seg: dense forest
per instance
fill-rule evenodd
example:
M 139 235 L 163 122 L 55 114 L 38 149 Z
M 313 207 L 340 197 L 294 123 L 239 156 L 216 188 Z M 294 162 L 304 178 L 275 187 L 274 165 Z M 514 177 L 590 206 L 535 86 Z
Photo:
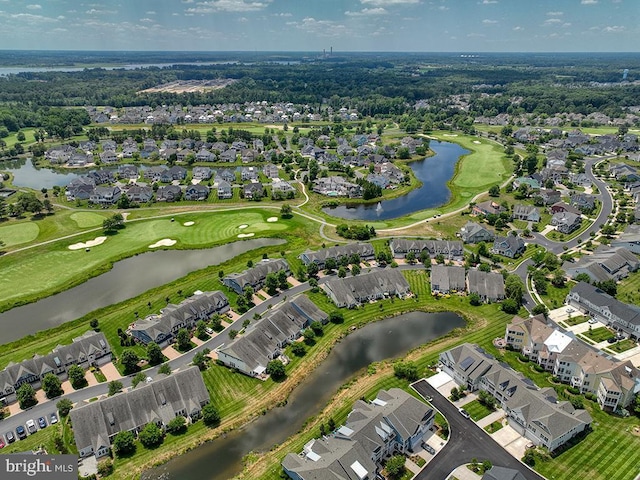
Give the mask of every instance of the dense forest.
M 81 112 L 62 114 L 58 107 L 80 107 L 92 105 L 127 106 L 187 105 L 241 103 L 254 101 L 285 102 L 309 106 L 312 111 L 319 111 L 325 106 L 354 108 L 366 116 L 415 116 L 415 102 L 425 100 L 428 104 L 418 121 L 423 122 L 425 113 L 433 121 L 462 114 L 454 107 L 441 107 L 452 95 L 467 94 L 471 96 L 465 118 L 484 115 L 531 113 L 536 114 L 576 113 L 587 114 L 598 111 L 614 117 L 623 115 L 622 107 L 639 104 L 640 86 L 634 82 L 640 77 L 640 57 L 636 55 L 542 55 L 509 54 L 468 57 L 450 54 L 345 54 L 319 58 L 296 54 L 267 55 L 260 61 L 259 54 L 210 54 L 194 53 L 181 56 L 181 61 L 219 61 L 215 64 L 138 68 L 89 68 L 73 72 L 50 71 L 14 74 L 0 77 L 0 126 L 11 132 L 24 127 L 41 127 L 58 133 L 62 127 L 52 118 L 63 114 L 64 126 L 73 130 L 89 122 Z M 213 79 L 228 78 L 238 81 L 222 89 L 197 93 L 137 93 L 145 89 L 176 80 Z M 136 54 L 118 53 L 72 57 L 72 53 L 47 56 L 32 51 L 31 62 L 56 59 L 58 65 L 98 62 L 142 61 Z M 174 55 L 157 52 L 147 55 L 146 61 L 175 61 Z M 623 69 L 628 69 L 627 81 L 621 82 Z

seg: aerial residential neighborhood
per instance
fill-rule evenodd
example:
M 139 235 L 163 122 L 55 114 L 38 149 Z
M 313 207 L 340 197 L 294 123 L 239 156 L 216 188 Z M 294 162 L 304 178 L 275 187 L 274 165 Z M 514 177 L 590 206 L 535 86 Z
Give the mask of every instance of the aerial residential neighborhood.
M 0 478 L 10 478 L 13 458 L 40 465 L 72 457 L 70 479 L 341 480 L 640 480 L 640 415 L 640 57 L 633 50 L 637 14 L 635 2 L 557 0 L 552 6 L 494 1 L 456 2 L 346 0 L 339 5 L 270 1 L 157 2 L 138 0 L 132 5 L 3 2 L 0 17 L 0 217 L 0 425 Z

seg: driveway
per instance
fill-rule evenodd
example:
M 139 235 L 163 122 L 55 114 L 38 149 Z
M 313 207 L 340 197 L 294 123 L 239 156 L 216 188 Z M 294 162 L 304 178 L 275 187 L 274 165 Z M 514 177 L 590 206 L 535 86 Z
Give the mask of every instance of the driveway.
M 114 362 L 110 362 L 105 364 L 100 367 L 101 372 L 104 374 L 108 382 L 114 380 L 118 380 L 122 377 L 119 372 L 113 363 Z
M 520 471 L 527 480 L 544 480 L 542 476 L 531 470 L 515 458 L 489 435 L 471 420 L 463 417 L 452 404 L 424 379 L 413 384 L 412 387 L 423 397 L 432 396 L 431 404 L 443 414 L 449 423 L 450 436 L 448 441 L 437 455 L 425 467 L 415 478 L 417 480 L 446 479 L 452 471 L 461 465 L 471 462 L 474 458 L 480 461 L 489 460 L 492 464 Z

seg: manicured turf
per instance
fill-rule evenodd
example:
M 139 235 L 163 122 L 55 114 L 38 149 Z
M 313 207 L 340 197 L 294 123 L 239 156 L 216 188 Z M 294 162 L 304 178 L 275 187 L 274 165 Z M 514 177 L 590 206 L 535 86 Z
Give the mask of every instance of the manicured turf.
M 608 340 L 610 338 L 614 337 L 614 335 L 608 328 L 604 327 L 594 328 L 596 329 L 587 330 L 581 334 L 591 339 L 597 343 Z
M 38 224 L 35 222 L 25 222 L 21 223 L 16 223 L 0 224 L 0 240 L 4 241 L 5 247 L 9 247 L 30 242 L 37 238 L 40 230 Z
M 466 410 L 474 421 L 477 421 L 487 416 L 493 412 L 483 405 L 476 399 L 468 403 L 463 406 L 464 410 Z
M 609 347 L 606 348 L 616 353 L 621 353 L 636 347 L 637 343 L 631 340 L 627 339 L 625 339 L 614 344 Z
M 109 215 L 103 215 L 91 212 L 74 212 L 70 217 L 77 225 L 80 228 L 84 228 L 97 227 L 103 224 L 103 222 Z
M 484 187 L 488 188 L 493 185 L 501 183 L 507 178 L 508 174 L 502 158 L 504 154 L 502 147 L 493 142 L 483 138 L 473 138 L 463 136 L 448 139 L 460 144 L 465 148 L 473 152 L 468 161 L 461 162 L 455 179 L 452 184 L 462 189 Z M 442 139 L 447 140 L 448 136 Z M 482 142 L 479 144 L 474 142 Z
M 254 233 L 254 238 L 276 233 L 283 233 L 300 224 L 299 217 L 267 224 L 266 219 L 277 214 L 272 211 L 258 209 L 227 212 L 192 213 L 182 216 L 176 216 L 174 222 L 167 218 L 127 223 L 125 228 L 114 235 L 109 236 L 103 244 L 92 248 L 89 253 L 82 249 L 71 251 L 68 246 L 75 243 L 90 240 L 102 235 L 102 230 L 68 240 L 63 240 L 38 248 L 0 258 L 0 284 L 8 287 L 0 289 L 0 304 L 14 303 L 39 296 L 44 292 L 52 293 L 69 287 L 107 269 L 112 262 L 148 250 L 148 246 L 164 238 L 177 240 L 176 248 L 203 248 L 222 243 L 238 240 L 238 234 Z M 187 221 L 195 221 L 194 225 L 187 228 L 182 224 Z M 237 228 L 245 223 L 250 226 L 243 230 Z
M 571 289 L 576 283 L 571 281 L 566 283 L 564 287 L 558 288 L 554 286 L 549 282 L 546 295 L 541 295 L 542 300 L 550 310 L 552 310 L 561 307 L 564 303 L 566 297 Z
M 637 305 L 640 304 L 640 271 L 632 273 L 618 284 L 616 298 L 623 302 Z
M 502 428 L 503 428 L 503 425 L 501 421 L 496 421 L 487 426 L 483 429 L 486 431 L 491 434 L 496 432 Z
M 568 325 L 569 326 L 573 326 L 581 324 L 588 321 L 588 317 L 587 317 L 583 315 L 577 315 L 579 316 L 574 316 L 564 321 L 564 323 Z

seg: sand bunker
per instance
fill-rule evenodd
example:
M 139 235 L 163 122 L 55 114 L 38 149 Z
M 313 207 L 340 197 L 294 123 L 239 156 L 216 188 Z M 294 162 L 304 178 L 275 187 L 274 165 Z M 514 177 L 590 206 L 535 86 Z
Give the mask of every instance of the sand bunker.
M 191 226 L 195 224 L 195 222 L 193 221 L 187 221 L 189 222 L 184 222 L 183 225 L 186 226 Z
M 83 242 L 78 243 L 70 245 L 68 248 L 71 250 L 76 250 L 93 247 L 101 244 L 105 242 L 107 238 L 108 237 L 101 236 L 91 240 L 83 243 Z
M 163 246 L 171 246 L 175 245 L 178 241 L 171 239 L 162 239 L 151 245 L 149 245 L 149 248 L 157 248 Z
M 248 233 L 246 234 L 238 234 L 237 238 L 244 238 L 251 237 L 255 235 L 254 233 Z
M 241 224 L 243 225 L 240 225 L 236 228 L 240 229 L 243 229 L 248 228 L 249 225 L 245 224 Z
M 444 137 L 456 137 L 459 135 L 455 134 L 443 134 Z
M 128 217 L 130 214 L 130 212 L 124 212 L 121 214 L 125 222 L 126 220 L 127 222 Z
M 476 140 L 472 142 L 475 144 L 481 144 L 481 142 Z
M 276 222 L 278 221 L 278 217 L 269 217 L 266 221 L 270 223 Z

